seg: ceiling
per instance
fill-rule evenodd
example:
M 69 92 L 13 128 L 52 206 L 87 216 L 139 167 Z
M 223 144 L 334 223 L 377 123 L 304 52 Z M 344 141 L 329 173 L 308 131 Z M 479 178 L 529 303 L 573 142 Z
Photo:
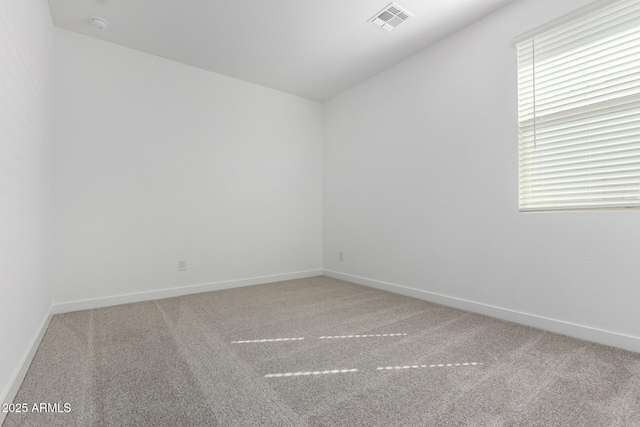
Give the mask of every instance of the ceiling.
M 396 0 L 397 4 L 415 15 L 390 32 L 386 32 L 366 22 L 392 0 L 55 0 L 49 0 L 54 23 L 58 27 L 186 64 L 318 101 L 325 101 L 347 89 L 421 50 L 440 39 L 507 4 L 514 0 Z M 90 17 L 103 17 L 110 25 L 102 31 L 91 24 Z

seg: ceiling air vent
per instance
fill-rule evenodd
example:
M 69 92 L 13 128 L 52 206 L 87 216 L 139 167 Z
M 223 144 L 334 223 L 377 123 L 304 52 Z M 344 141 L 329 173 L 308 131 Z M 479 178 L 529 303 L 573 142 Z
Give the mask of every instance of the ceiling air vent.
M 384 31 L 389 32 L 406 20 L 414 15 L 394 3 L 391 3 L 367 21 Z

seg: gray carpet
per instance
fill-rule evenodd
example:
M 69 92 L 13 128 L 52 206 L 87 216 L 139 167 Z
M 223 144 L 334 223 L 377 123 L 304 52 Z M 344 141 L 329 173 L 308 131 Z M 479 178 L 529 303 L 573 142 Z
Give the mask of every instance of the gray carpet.
M 610 348 L 325 277 L 318 277 L 64 314 L 55 315 L 14 402 L 29 404 L 29 413 L 10 413 L 3 426 L 478 426 L 640 426 L 640 354 Z M 59 412 L 32 412 L 33 403 L 58 403 Z M 70 404 L 70 412 L 64 412 L 64 403 Z

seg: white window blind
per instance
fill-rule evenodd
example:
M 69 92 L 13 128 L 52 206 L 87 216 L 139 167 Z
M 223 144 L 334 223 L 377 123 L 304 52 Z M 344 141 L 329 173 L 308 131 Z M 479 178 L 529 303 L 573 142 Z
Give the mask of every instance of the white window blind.
M 520 211 L 530 211 L 640 207 L 640 0 L 622 0 L 608 3 L 597 9 L 516 42 L 518 55 Z

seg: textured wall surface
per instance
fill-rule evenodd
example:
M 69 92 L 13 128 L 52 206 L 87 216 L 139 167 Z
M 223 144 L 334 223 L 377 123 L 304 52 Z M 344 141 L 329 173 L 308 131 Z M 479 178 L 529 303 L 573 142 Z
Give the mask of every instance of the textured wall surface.
M 152 291 L 184 286 L 321 269 L 322 106 L 318 103 L 219 75 L 56 28 L 57 53 L 55 135 L 58 144 L 56 154 L 55 252 L 56 280 L 54 299 L 57 303 Z M 187 272 L 177 272 L 179 259 L 187 260 Z
M 52 126 L 53 28 L 46 0 L 3 0 L 0 4 L 0 335 L 2 342 L 0 358 L 0 402 L 3 402 L 9 388 L 30 348 L 51 305 L 48 251 L 52 192 Z

